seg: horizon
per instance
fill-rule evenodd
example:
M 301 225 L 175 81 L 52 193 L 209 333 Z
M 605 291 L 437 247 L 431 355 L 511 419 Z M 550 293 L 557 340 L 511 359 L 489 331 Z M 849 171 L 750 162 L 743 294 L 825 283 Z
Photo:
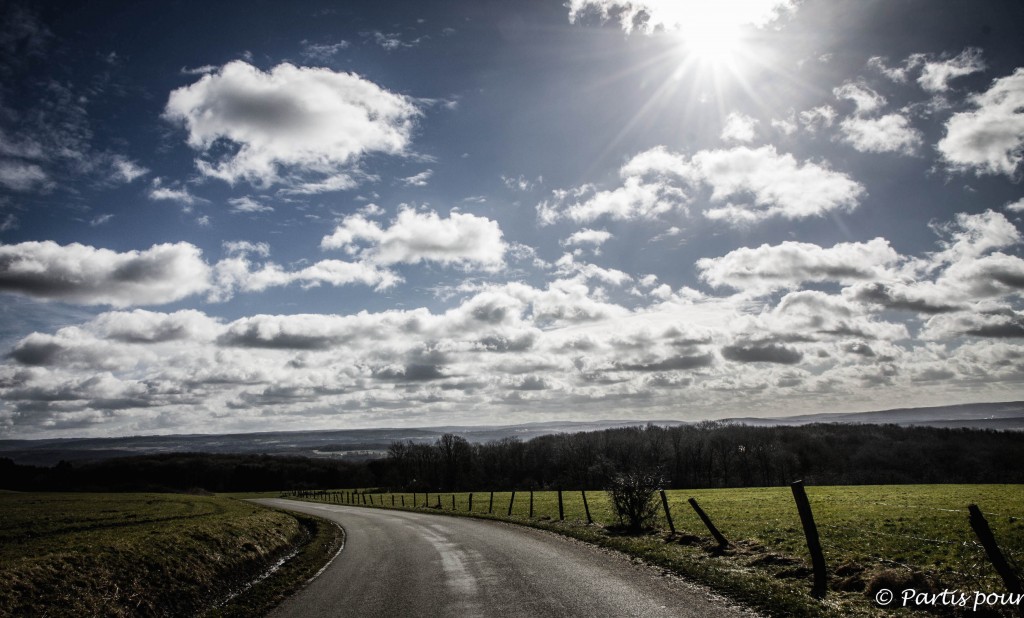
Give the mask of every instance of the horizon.
M 516 425 L 555 422 L 703 421 L 1024 401 L 1024 189 L 1024 46 L 1024 5 L 1001 2 L 868 2 L 841 6 L 822 0 L 761 0 L 728 6 L 711 1 L 550 0 L 519 5 L 499 2 L 224 3 L 209 7 L 78 5 L 50 1 L 10 3 L 0 10 L 0 386 L 0 439 L 84 438 Z
M 254 436 L 266 434 L 378 431 L 389 431 L 467 430 L 500 429 L 560 424 L 586 424 L 590 425 L 619 424 L 626 426 L 644 426 L 650 424 L 672 423 L 693 425 L 708 422 L 731 422 L 753 420 L 767 421 L 835 415 L 867 415 L 909 411 L 926 411 L 946 408 L 1024 404 L 1024 401 L 993 401 L 943 405 L 865 410 L 846 412 L 819 412 L 803 413 L 785 416 L 767 416 L 763 417 L 737 416 L 685 420 L 673 419 L 622 419 L 610 418 L 588 419 L 568 419 L 548 421 L 531 421 L 507 424 L 457 425 L 386 426 L 275 430 L 223 433 L 167 433 L 29 438 L 0 438 L 0 441 L 88 440 L 111 440 L 139 438 L 235 437 Z M 988 416 L 985 420 L 999 420 L 1007 417 Z M 845 421 L 836 421 L 842 425 Z

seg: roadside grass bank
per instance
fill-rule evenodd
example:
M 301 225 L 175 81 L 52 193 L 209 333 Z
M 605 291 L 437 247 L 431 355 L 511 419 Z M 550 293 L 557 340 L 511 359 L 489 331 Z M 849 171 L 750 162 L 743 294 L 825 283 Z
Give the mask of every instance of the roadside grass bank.
M 287 513 L 222 497 L 175 494 L 96 494 L 0 493 L 0 615 L 107 616 L 226 615 L 251 615 L 255 608 L 264 608 L 302 584 L 307 571 L 315 572 L 328 558 L 320 560 L 332 535 L 341 535 L 335 526 Z M 298 548 L 323 546 L 319 553 L 301 551 L 258 585 L 248 586 L 278 561 Z M 290 574 L 295 581 L 285 584 L 277 579 Z
M 789 487 L 701 490 L 673 490 L 666 493 L 676 532 L 672 535 L 661 507 L 655 529 L 636 536 L 621 532 L 606 492 L 593 491 L 586 494 L 593 524 L 587 525 L 581 492 L 562 492 L 563 521 L 559 519 L 557 491 L 533 492 L 533 514 L 531 518 L 529 492 L 494 492 L 474 492 L 471 510 L 468 493 L 388 493 L 371 490 L 341 490 L 311 499 L 318 502 L 354 502 L 377 508 L 404 508 L 448 514 L 502 520 L 550 530 L 621 551 L 711 587 L 740 602 L 775 616 L 1015 615 L 1006 608 L 987 606 L 980 613 L 939 603 L 907 609 L 880 608 L 873 600 L 879 588 L 893 588 L 898 599 L 903 588 L 940 594 L 944 589 L 966 592 L 1002 593 L 1006 591 L 969 524 L 967 504 L 979 504 L 1003 552 L 1018 564 L 1024 564 L 1024 485 L 920 485 L 912 486 L 807 487 L 828 567 L 830 590 L 822 600 L 810 595 L 812 577 L 805 537 Z M 732 545 L 721 550 L 687 501 L 692 496 Z

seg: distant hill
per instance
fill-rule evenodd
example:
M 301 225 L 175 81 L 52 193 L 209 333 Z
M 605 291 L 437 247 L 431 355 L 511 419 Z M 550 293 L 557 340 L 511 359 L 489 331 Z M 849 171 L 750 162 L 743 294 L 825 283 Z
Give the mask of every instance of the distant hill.
M 907 426 L 918 426 L 1010 430 L 1024 430 L 1024 402 L 1001 402 L 997 403 L 982 403 L 932 407 L 894 409 L 882 411 L 851 413 L 820 413 L 777 418 L 764 418 L 744 417 L 727 419 L 728 422 L 758 426 L 801 425 L 815 423 L 888 424 Z
M 61 460 L 81 462 L 136 455 L 183 452 L 285 455 L 359 460 L 384 456 L 391 442 L 410 440 L 416 443 L 432 443 L 445 433 L 457 434 L 474 443 L 513 437 L 527 440 L 542 435 L 591 431 L 652 423 L 663 426 L 686 425 L 686 421 L 602 420 L 585 422 L 544 422 L 496 426 L 448 426 L 413 428 L 389 428 L 229 434 L 206 434 L 26 440 L 0 440 L 0 455 L 25 465 L 52 465 Z M 759 426 L 798 425 L 817 423 L 879 424 L 1006 430 L 1024 430 L 1024 402 L 972 404 L 853 413 L 823 413 L 784 417 L 763 418 L 745 417 L 725 419 L 721 422 Z

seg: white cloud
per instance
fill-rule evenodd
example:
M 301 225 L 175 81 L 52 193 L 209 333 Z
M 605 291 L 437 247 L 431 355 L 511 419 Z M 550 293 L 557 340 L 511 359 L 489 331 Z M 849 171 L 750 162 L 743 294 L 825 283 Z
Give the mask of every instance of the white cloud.
M 303 47 L 302 55 L 307 58 L 317 61 L 324 62 L 332 60 L 339 52 L 350 47 L 350 43 L 346 40 L 342 40 L 337 43 L 329 44 L 316 44 L 305 40 L 301 42 Z
M 942 92 L 949 89 L 949 81 L 956 78 L 985 70 L 986 66 L 982 58 L 982 50 L 975 48 L 968 48 L 952 59 L 928 61 L 924 63 L 921 74 L 917 80 L 923 89 L 929 92 Z
M 144 251 L 117 252 L 79 244 L 59 245 L 51 241 L 0 245 L 0 290 L 48 300 L 60 300 L 89 305 L 111 305 L 117 307 L 136 305 L 157 305 L 175 301 L 208 290 L 210 269 L 202 259 L 200 250 L 189 243 L 161 244 Z
M 908 118 L 901 114 L 893 113 L 874 118 L 867 118 L 859 116 L 851 116 L 840 122 L 842 140 L 861 152 L 895 152 L 912 155 L 922 143 L 922 133 L 910 126 Z
M 507 246 L 502 237 L 501 229 L 495 221 L 483 217 L 454 211 L 444 220 L 434 211 L 422 213 L 409 208 L 403 208 L 388 229 L 360 215 L 347 216 L 333 233 L 323 238 L 320 245 L 324 249 L 342 249 L 364 261 L 375 265 L 412 264 L 427 261 L 447 265 L 496 271 L 504 266 L 504 256 Z
M 151 200 L 160 201 L 171 201 L 188 206 L 194 205 L 201 200 L 189 192 L 188 188 L 183 186 L 176 188 L 164 185 L 160 177 L 153 179 L 148 195 Z
M 273 208 L 249 196 L 241 196 L 243 197 L 232 198 L 227 201 L 231 206 L 231 212 L 236 213 L 250 213 L 273 212 Z
M 116 181 L 127 183 L 131 183 L 138 178 L 149 173 L 148 169 L 143 167 L 121 155 L 115 155 L 112 160 L 112 165 L 113 171 L 112 178 Z
M 594 230 L 587 227 L 572 234 L 560 243 L 564 246 L 576 246 L 591 245 L 598 247 L 609 240 L 613 235 L 605 230 Z
M 99 215 L 90 220 L 89 225 L 92 227 L 97 227 L 105 224 L 112 220 L 115 215 L 108 213 L 106 214 Z
M 841 86 L 833 89 L 833 95 L 840 99 L 847 99 L 853 101 L 855 106 L 855 113 L 860 114 L 866 114 L 879 110 L 884 106 L 886 102 L 885 98 L 863 83 L 851 82 L 847 82 Z
M 772 145 L 755 149 L 740 147 L 724 150 L 703 150 L 688 158 L 659 146 L 637 155 L 619 170 L 624 182 L 618 188 L 600 191 L 591 185 L 553 192 L 553 198 L 537 205 L 541 223 L 551 223 L 561 218 L 568 218 L 578 222 L 588 222 L 604 216 L 616 219 L 652 219 L 671 210 L 685 211 L 695 192 L 703 187 L 711 188 L 710 201 L 714 203 L 739 198 L 736 202 L 706 209 L 705 216 L 735 224 L 754 222 L 777 216 L 793 219 L 820 215 L 835 210 L 849 210 L 855 208 L 864 188 L 846 175 L 813 162 L 800 163 L 791 155 L 778 153 Z
M 408 186 L 415 186 L 420 187 L 428 185 L 428 180 L 433 176 L 433 169 L 428 169 L 416 174 L 402 179 L 403 183 Z
M 831 106 L 823 105 L 799 113 L 798 117 L 801 124 L 808 131 L 815 132 L 821 129 L 830 127 L 833 125 L 837 115 L 835 111 Z
M 741 142 L 749 142 L 754 140 L 756 136 L 756 128 L 758 120 L 749 116 L 736 112 L 732 112 L 727 117 L 720 136 L 722 140 L 726 141 Z
M 743 0 L 725 4 L 712 0 L 693 0 L 683 3 L 672 0 L 569 0 L 569 23 L 574 23 L 588 13 L 597 14 L 602 20 L 616 19 L 624 31 L 629 32 L 636 30 L 649 34 L 659 29 L 680 31 L 687 35 L 698 36 L 709 31 L 720 32 L 724 29 L 732 29 L 749 25 L 762 28 L 796 9 L 796 3 L 791 0 Z
M 730 198 L 750 196 L 754 201 L 713 208 L 705 212 L 707 217 L 723 219 L 733 223 L 757 221 L 776 216 L 791 219 L 818 216 L 834 210 L 853 210 L 865 189 L 845 174 L 833 171 L 822 165 L 808 161 L 801 164 L 791 154 L 779 154 L 772 145 L 755 149 L 741 147 L 728 150 L 702 151 L 693 156 L 692 163 L 699 171 L 704 182 L 712 187 L 711 202 L 720 202 Z
M 787 241 L 775 246 L 764 244 L 757 248 L 740 248 L 718 258 L 702 258 L 695 263 L 703 280 L 716 288 L 725 285 L 740 290 L 767 292 L 778 289 L 799 287 L 802 283 L 830 281 L 846 283 L 880 278 L 886 276 L 890 268 L 900 260 L 899 255 L 884 238 L 876 238 L 865 243 L 840 243 L 828 249 L 811 243 Z
M 171 92 L 164 113 L 165 118 L 183 125 L 188 132 L 188 146 L 208 155 L 216 151 L 214 145 L 224 140 L 238 148 L 231 154 L 197 159 L 197 166 L 203 174 L 233 183 L 243 180 L 263 186 L 284 182 L 294 186 L 303 182 L 291 176 L 311 173 L 328 177 L 343 174 L 365 154 L 378 153 L 401 155 L 406 153 L 418 111 L 412 99 L 389 91 L 355 74 L 335 72 L 324 68 L 297 67 L 284 62 L 265 73 L 243 61 L 234 61 L 194 83 Z
M 1017 213 L 1024 212 L 1024 197 L 1013 202 L 1007 204 L 1003 207 L 1008 211 Z
M 1024 68 L 1017 68 L 1012 75 L 995 80 L 988 91 L 969 97 L 976 110 L 956 113 L 946 122 L 946 136 L 938 142 L 937 147 L 943 157 L 954 169 L 972 171 L 978 174 L 1004 174 L 1011 177 L 1016 176 L 1024 156 L 1024 81 Z
M 0 160 L 0 184 L 13 191 L 26 192 L 41 188 L 45 189 L 53 185 L 48 176 L 39 165 L 12 160 Z

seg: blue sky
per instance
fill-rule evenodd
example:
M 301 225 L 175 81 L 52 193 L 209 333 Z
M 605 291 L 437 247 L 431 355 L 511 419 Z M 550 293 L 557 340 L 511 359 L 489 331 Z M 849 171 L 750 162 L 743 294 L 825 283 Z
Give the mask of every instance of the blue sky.
M 11 438 L 527 422 L 556 419 L 698 419 L 1022 399 L 1024 356 L 1021 163 L 1024 147 L 1024 8 L 1007 2 L 918 2 L 537 0 L 532 2 L 164 3 L 6 3 L 0 40 L 0 434 Z

